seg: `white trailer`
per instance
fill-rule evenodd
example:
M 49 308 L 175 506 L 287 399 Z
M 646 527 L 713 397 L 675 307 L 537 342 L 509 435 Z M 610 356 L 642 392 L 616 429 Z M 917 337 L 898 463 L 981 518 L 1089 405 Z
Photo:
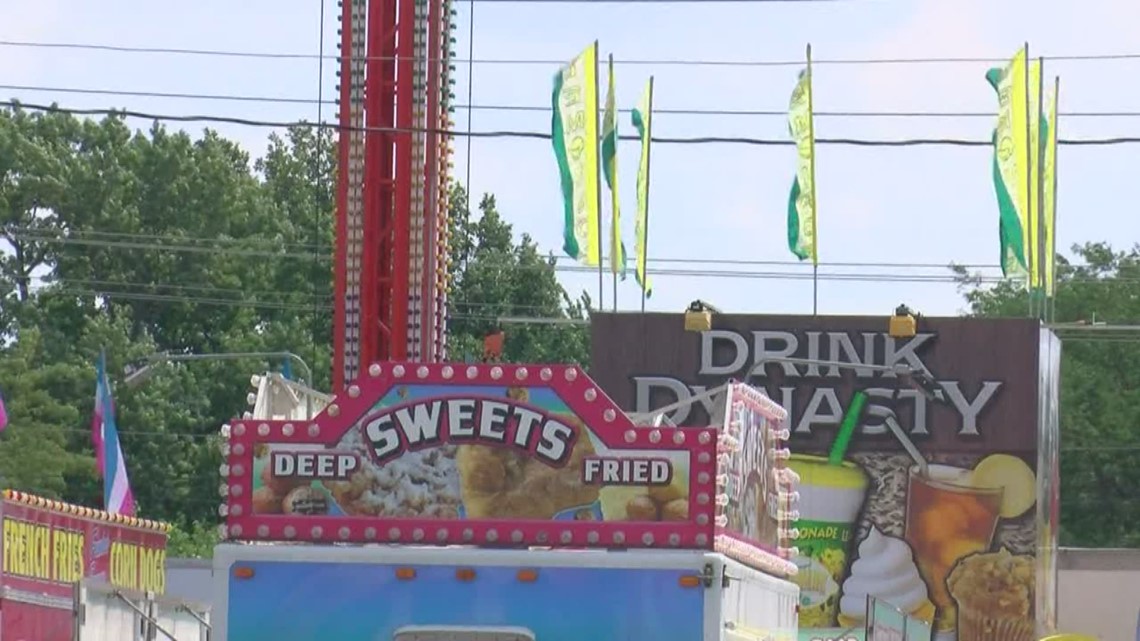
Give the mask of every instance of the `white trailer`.
M 215 606 L 214 641 L 537 641 L 793 641 L 797 635 L 798 588 L 794 583 L 759 572 L 717 553 L 695 550 L 501 550 L 459 547 L 351 546 L 225 544 L 218 547 L 214 556 Z

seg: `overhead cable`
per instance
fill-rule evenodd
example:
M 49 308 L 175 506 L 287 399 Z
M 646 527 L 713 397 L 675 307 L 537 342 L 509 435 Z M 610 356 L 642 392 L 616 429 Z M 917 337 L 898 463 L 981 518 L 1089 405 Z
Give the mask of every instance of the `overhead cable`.
M 0 40 L 0 47 L 98 51 L 133 54 L 202 56 L 263 59 L 326 60 L 341 60 L 342 56 L 287 52 L 261 52 L 214 49 L 128 46 L 70 42 L 51 42 L 20 40 Z M 996 64 L 1009 62 L 1004 58 L 972 56 L 952 56 L 948 57 L 905 57 L 812 59 L 813 66 L 828 65 L 897 65 L 920 64 Z M 805 63 L 803 59 L 785 60 L 625 59 L 615 58 L 615 65 L 765 67 L 802 67 Z M 1140 52 L 1044 55 L 1046 61 L 1065 61 L 1078 62 L 1140 60 Z M 477 59 L 447 58 L 452 63 L 499 65 L 564 65 L 567 60 L 547 59 Z M 396 60 L 392 57 L 371 56 L 368 60 Z M 475 2 L 493 2 L 496 0 L 475 0 Z
M 0 91 L 17 91 L 88 95 L 96 95 L 233 102 L 248 102 L 272 104 L 333 105 L 338 101 L 296 97 L 152 91 L 40 86 L 34 85 L 0 85 Z M 812 112 L 817 117 L 854 118 L 996 118 L 996 112 L 976 111 L 887 111 L 821 110 Z M 654 107 L 654 115 L 769 117 L 787 118 L 787 110 L 721 109 L 674 109 Z M 487 104 L 456 104 L 454 108 L 461 111 L 485 111 L 549 113 L 550 106 Z M 1059 116 L 1082 118 L 1126 117 L 1140 117 L 1140 110 L 1120 110 L 1116 111 L 1076 111 L 1060 112 Z M 631 113 L 632 109 L 618 109 L 623 113 Z
M 33 104 L 16 101 L 0 101 L 0 108 L 17 108 L 48 113 L 61 113 L 79 116 L 105 116 L 137 118 L 162 122 L 197 122 L 283 129 L 294 128 L 307 128 L 392 133 L 422 133 L 441 134 L 457 137 L 533 139 L 548 140 L 552 137 L 549 133 L 533 131 L 461 131 L 432 128 L 397 128 L 341 126 L 329 123 L 315 123 L 303 121 L 270 121 L 218 115 L 179 115 L 159 114 L 123 109 L 85 109 Z M 866 147 L 910 147 L 933 146 L 968 147 L 992 147 L 992 141 L 979 139 L 931 138 L 889 139 L 817 138 L 814 142 L 818 145 Z M 735 136 L 661 137 L 651 139 L 657 144 L 696 145 L 725 144 L 753 146 L 794 146 L 794 142 L 784 139 L 772 139 Z M 1126 136 L 1122 137 L 1065 139 L 1057 141 L 1059 145 L 1076 146 L 1114 146 L 1140 143 L 1140 137 Z M 637 135 L 619 136 L 623 140 L 641 140 Z

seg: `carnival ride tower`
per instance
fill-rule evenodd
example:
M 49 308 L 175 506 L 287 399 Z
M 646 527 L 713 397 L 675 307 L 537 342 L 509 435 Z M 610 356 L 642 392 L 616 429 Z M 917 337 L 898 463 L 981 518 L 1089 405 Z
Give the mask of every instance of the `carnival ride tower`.
M 333 390 L 339 390 L 359 376 L 364 365 L 389 360 L 436 362 L 444 358 L 447 280 L 447 223 L 450 156 L 450 51 L 453 13 L 450 0 L 340 0 L 339 147 L 336 221 Z

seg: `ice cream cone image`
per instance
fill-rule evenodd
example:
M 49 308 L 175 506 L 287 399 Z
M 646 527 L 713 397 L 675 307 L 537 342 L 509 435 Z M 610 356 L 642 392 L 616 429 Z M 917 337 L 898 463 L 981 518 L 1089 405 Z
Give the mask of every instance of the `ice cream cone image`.
M 838 623 L 843 627 L 856 627 L 865 621 L 868 598 L 873 598 L 891 605 L 915 617 L 929 621 L 934 618 L 935 606 L 929 599 L 927 587 L 920 575 L 909 546 L 900 539 L 883 534 L 877 527 L 873 527 L 858 547 L 858 558 L 852 566 L 850 575 L 843 584 Z

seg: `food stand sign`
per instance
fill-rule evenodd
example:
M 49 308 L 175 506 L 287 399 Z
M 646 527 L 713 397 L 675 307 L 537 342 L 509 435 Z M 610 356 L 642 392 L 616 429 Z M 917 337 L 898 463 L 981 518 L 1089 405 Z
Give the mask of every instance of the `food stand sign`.
M 716 410 L 710 402 L 678 403 L 708 397 L 704 392 L 734 378 L 761 389 L 788 411 L 788 467 L 797 474 L 796 581 L 801 587 L 799 622 L 810 638 L 842 638 L 845 631 L 865 625 L 868 596 L 896 605 L 906 616 L 931 622 L 938 639 L 957 634 L 958 641 L 982 641 L 990 629 L 1003 629 L 1020 641 L 1051 632 L 1056 620 L 1056 572 L 1059 338 L 1033 319 L 922 318 L 914 336 L 891 337 L 884 317 L 716 315 L 711 331 L 686 333 L 681 314 L 598 314 L 591 316 L 591 374 L 622 409 L 640 413 L 675 405 L 669 421 L 676 425 L 703 425 Z M 849 447 L 840 459 L 828 455 L 839 425 L 856 390 L 869 398 Z M 915 446 L 909 453 L 893 433 L 901 430 Z M 914 384 L 917 373 L 933 382 L 926 389 Z
M 0 582 L 8 598 L 18 598 L 19 594 L 44 595 L 70 601 L 74 584 L 82 578 L 102 579 L 116 587 L 162 594 L 165 590 L 165 563 L 168 526 L 157 522 L 112 514 L 5 489 L 0 498 L 0 555 L 2 559 Z
M 311 421 L 235 421 L 230 425 L 224 476 L 226 532 L 232 539 L 255 540 L 577 547 L 712 547 L 715 534 L 716 509 L 717 429 L 638 428 L 581 369 L 574 366 L 375 363 Z

